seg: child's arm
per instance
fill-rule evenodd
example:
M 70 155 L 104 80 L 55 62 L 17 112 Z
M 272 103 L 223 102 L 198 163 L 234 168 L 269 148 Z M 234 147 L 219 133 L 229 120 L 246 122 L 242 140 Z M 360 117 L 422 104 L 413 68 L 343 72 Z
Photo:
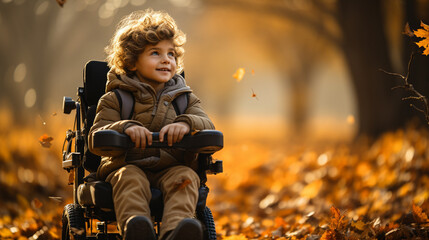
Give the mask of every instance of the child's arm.
M 108 92 L 100 98 L 97 108 L 96 113 L 93 125 L 90 130 L 88 139 L 89 143 L 89 150 L 95 154 L 102 155 L 104 153 L 99 153 L 92 148 L 92 137 L 93 133 L 100 130 L 109 129 L 114 130 L 120 133 L 124 133 L 127 128 L 137 125 L 143 127 L 141 123 L 137 121 L 133 120 L 122 120 L 120 115 L 121 109 L 118 101 L 114 92 Z

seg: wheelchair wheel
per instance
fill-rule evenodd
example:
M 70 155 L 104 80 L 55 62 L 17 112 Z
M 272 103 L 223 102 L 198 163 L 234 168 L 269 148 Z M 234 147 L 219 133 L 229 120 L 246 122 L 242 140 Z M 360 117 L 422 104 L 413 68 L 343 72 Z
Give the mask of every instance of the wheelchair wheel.
M 198 219 L 202 222 L 203 226 L 204 238 L 206 240 L 215 240 L 217 239 L 215 225 L 212 213 L 210 209 L 206 206 L 203 211 L 198 212 L 197 215 Z
M 73 204 L 69 204 L 64 207 L 64 209 L 62 217 L 62 240 L 69 240 L 73 239 L 78 240 L 82 240 L 86 239 L 85 218 L 84 220 L 83 209 L 78 205 Z

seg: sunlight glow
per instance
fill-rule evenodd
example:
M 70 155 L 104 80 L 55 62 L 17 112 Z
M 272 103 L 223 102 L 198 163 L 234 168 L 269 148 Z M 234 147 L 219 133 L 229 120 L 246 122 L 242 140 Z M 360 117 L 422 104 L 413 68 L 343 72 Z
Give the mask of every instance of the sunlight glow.
M 25 78 L 27 73 L 27 69 L 25 64 L 24 63 L 19 63 L 15 69 L 13 78 L 15 82 L 22 82 Z
M 33 107 L 36 102 L 36 98 L 37 98 L 35 89 L 32 88 L 30 89 L 26 92 L 24 99 L 24 102 L 26 107 L 29 108 Z
M 141 6 L 145 4 L 146 0 L 132 0 L 130 1 L 131 5 L 136 6 Z
M 98 13 L 100 18 L 102 19 L 106 19 L 112 17 L 114 15 L 115 7 L 112 3 L 108 2 L 104 3 L 99 9 Z
M 49 7 L 49 3 L 48 1 L 44 1 L 41 3 L 37 5 L 39 6 L 36 6 L 35 10 L 35 14 L 38 15 L 42 15 L 46 12 Z
M 97 2 L 97 0 L 86 0 L 86 3 L 89 5 L 91 5 Z
M 327 154 L 322 154 L 318 157 L 317 161 L 320 166 L 321 166 L 325 165 L 328 161 L 328 158 Z
M 190 6 L 190 5 L 192 2 L 192 0 L 169 0 L 171 3 L 177 7 L 186 7 Z
M 406 151 L 405 156 L 405 158 L 406 162 L 411 162 L 414 156 L 414 153 L 415 151 L 413 147 L 411 147 Z

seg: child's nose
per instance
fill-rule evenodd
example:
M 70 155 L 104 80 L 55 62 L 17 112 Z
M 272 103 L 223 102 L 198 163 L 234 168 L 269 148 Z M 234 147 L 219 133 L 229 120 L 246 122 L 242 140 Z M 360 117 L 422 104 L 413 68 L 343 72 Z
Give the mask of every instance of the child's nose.
M 163 55 L 162 60 L 161 58 L 162 63 L 170 63 L 170 61 L 167 55 Z

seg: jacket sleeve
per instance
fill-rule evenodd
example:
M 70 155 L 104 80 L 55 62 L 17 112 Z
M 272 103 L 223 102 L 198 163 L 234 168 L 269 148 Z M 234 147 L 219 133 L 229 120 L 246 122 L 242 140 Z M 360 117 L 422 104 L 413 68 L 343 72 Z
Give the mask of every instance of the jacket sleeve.
M 113 154 L 105 152 L 99 152 L 94 149 L 92 144 L 93 138 L 93 134 L 98 131 L 107 129 L 114 130 L 120 133 L 124 133 L 125 129 L 133 125 L 138 125 L 143 126 L 140 122 L 133 120 L 121 120 L 121 110 L 119 102 L 116 96 L 113 92 L 108 92 L 100 98 L 96 111 L 96 114 L 93 125 L 90 130 L 88 138 L 89 144 L 89 148 L 92 153 L 102 156 L 109 156 Z M 118 153 L 114 153 L 114 155 L 118 155 Z
M 201 102 L 195 94 L 191 93 L 189 95 L 189 99 L 188 106 L 185 112 L 185 113 L 180 115 L 175 118 L 174 122 L 186 122 L 190 127 L 191 131 L 198 130 L 211 129 L 215 129 L 215 128 L 212 122 L 207 115 L 203 110 L 201 106 Z

